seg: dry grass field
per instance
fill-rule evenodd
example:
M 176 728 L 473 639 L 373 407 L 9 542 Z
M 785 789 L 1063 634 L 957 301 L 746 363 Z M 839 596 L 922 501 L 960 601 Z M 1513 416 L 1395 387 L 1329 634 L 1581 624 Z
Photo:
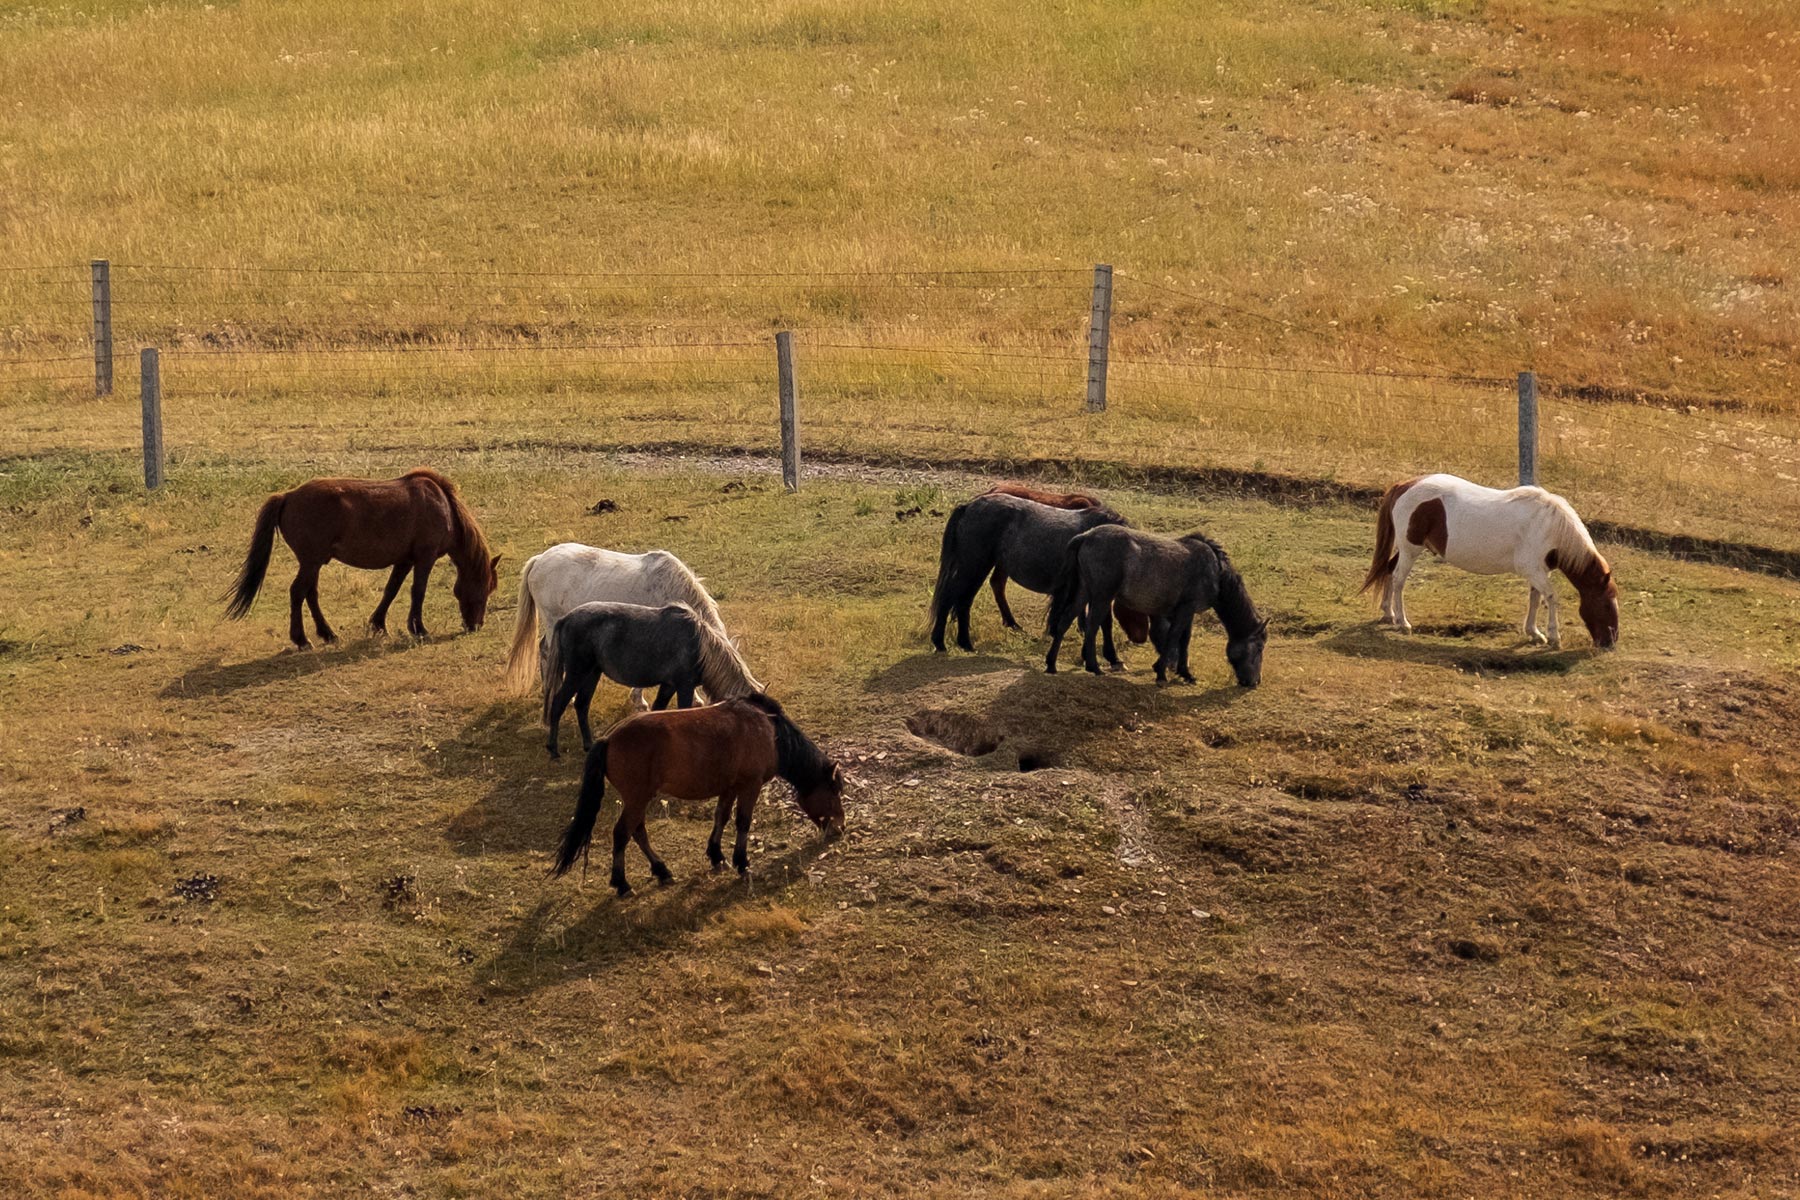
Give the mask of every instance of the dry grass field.
M 1036 638 L 1002 634 L 983 599 L 976 656 L 929 655 L 922 614 L 943 512 L 972 481 L 864 476 L 817 481 L 790 497 L 765 473 L 526 454 L 443 456 L 513 566 L 550 540 L 668 547 L 703 567 L 764 681 L 855 775 L 847 840 L 828 850 L 775 794 L 759 813 L 751 884 L 704 872 L 705 806 L 675 805 L 651 827 L 678 880 L 617 902 L 601 879 L 546 881 L 547 852 L 573 805 L 577 765 L 546 761 L 532 703 L 498 692 L 512 588 L 479 634 L 285 651 L 285 551 L 250 621 L 222 625 L 218 605 L 260 496 L 325 464 L 254 456 L 192 464 L 147 500 L 121 460 L 7 466 L 0 488 L 11 535 L 0 563 L 5 808 L 0 821 L 0 1174 L 23 1195 L 1174 1194 L 1362 1196 L 1789 1195 L 1800 1182 L 1793 847 L 1800 586 L 1621 551 L 1625 645 L 1614 655 L 1521 648 L 1517 586 L 1432 570 L 1415 583 L 1412 639 L 1375 631 L 1356 587 L 1370 522 L 1363 511 L 1125 494 L 1114 499 L 1152 529 L 1208 528 L 1232 548 L 1275 628 L 1262 689 L 1232 688 L 1216 631 L 1196 636 L 1197 688 L 1156 688 L 1137 649 L 1126 677 L 1043 676 Z M 374 603 L 378 576 L 329 569 L 324 608 L 347 633 Z M 445 635 L 455 612 L 440 581 L 426 616 Z M 409 460 L 369 456 L 333 464 L 381 475 Z
M 1800 409 L 1793 388 L 1800 296 L 1800 25 L 1785 0 L 1450 0 L 641 3 L 97 0 L 0 6 L 0 1193 L 8 1197 L 838 1195 L 1466 1197 L 1791 1196 L 1800 1192 L 1800 893 L 1795 877 L 1800 583 L 1609 546 L 1623 593 L 1620 651 L 1522 646 L 1523 584 L 1422 568 L 1409 595 L 1414 637 L 1374 629 L 1361 582 L 1372 514 L 1320 497 L 1439 467 L 1498 482 L 1514 471 L 1513 371 L 1544 377 L 1542 477 L 1593 519 L 1800 552 Z M 577 762 L 548 763 L 533 705 L 498 688 L 523 559 L 564 539 L 677 552 L 707 577 L 760 678 L 853 774 L 849 837 L 826 850 L 774 787 L 758 814 L 750 882 L 704 871 L 705 805 L 655 810 L 651 833 L 677 880 L 629 899 L 543 870 L 574 801 Z M 1229 546 L 1274 628 L 1262 689 L 1232 689 L 1216 628 L 1196 632 L 1197 687 L 1156 688 L 1140 648 L 1126 676 L 1042 675 L 1040 643 L 976 604 L 978 655 L 930 656 L 923 617 L 945 513 L 1018 463 L 1099 488 L 1148 529 L 1207 529 Z M 458 480 L 506 561 L 487 629 L 457 636 L 445 564 L 426 609 L 431 641 L 362 637 L 381 577 L 329 567 L 323 605 L 346 640 L 304 655 L 285 651 L 286 549 L 248 622 L 220 618 L 260 498 L 316 474 L 390 475 L 427 461 Z M 770 476 L 774 328 L 796 329 L 810 475 L 794 496 Z M 170 482 L 145 495 L 137 463 L 136 347 L 162 347 Z M 1110 411 L 1081 413 L 1089 270 L 1117 266 Z M 113 261 L 119 380 L 114 397 L 92 398 L 86 261 Z M 1184 491 L 1184 470 L 1295 486 Z

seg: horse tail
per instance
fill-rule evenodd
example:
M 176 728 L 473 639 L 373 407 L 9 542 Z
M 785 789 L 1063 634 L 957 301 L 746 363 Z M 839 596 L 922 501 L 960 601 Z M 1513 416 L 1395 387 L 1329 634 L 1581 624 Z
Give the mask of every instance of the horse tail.
M 595 742 L 586 757 L 576 811 L 561 837 L 551 871 L 552 877 L 560 877 L 571 869 L 577 858 L 584 855 L 591 841 L 593 831 L 604 797 L 608 757 L 608 742 L 604 738 Z
M 512 644 L 504 669 L 504 688 L 515 694 L 523 694 L 529 690 L 538 673 L 536 645 L 539 639 L 537 607 L 531 585 L 531 562 L 528 561 L 521 576 L 519 601 Z
M 229 600 L 226 611 L 229 618 L 238 619 L 247 615 L 262 584 L 271 558 L 275 534 L 279 525 L 287 494 L 277 493 L 269 497 L 259 510 L 249 548 L 235 584 L 226 594 Z
M 552 712 L 553 698 L 563 685 L 569 673 L 570 645 L 566 632 L 569 622 L 566 617 L 558 622 L 551 634 L 550 647 L 543 683 L 542 700 L 544 724 L 548 727 L 553 723 Z
M 1081 538 L 1078 534 L 1065 550 L 1051 593 L 1051 598 L 1046 623 L 1046 631 L 1052 635 L 1061 623 L 1060 619 L 1078 601 L 1081 584 L 1079 560 Z
M 958 532 L 968 505 L 962 504 L 953 509 L 946 523 L 941 543 L 940 558 L 940 567 L 929 611 L 929 621 L 934 627 L 939 614 L 947 610 L 954 597 L 954 590 L 962 573 L 957 553 Z
M 1392 485 L 1384 495 L 1379 508 L 1376 543 L 1372 564 L 1360 590 L 1365 592 L 1378 584 L 1385 584 L 1397 566 L 1398 556 L 1395 548 L 1397 538 L 1394 516 L 1394 509 L 1399 499 L 1417 480 L 1409 480 Z

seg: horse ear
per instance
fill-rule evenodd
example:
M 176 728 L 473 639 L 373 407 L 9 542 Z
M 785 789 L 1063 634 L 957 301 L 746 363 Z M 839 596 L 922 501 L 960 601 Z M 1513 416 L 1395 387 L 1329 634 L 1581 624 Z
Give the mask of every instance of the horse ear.
M 490 564 L 490 569 L 496 569 L 503 556 L 502 554 L 496 554 L 492 556 Z

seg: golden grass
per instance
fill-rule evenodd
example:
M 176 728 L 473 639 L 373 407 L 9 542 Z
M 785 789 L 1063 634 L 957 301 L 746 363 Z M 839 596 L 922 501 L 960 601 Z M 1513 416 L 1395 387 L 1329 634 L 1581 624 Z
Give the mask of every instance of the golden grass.
M 11 1080 L 0 1173 L 19 1194 L 533 1194 L 555 1189 L 726 1194 L 1313 1194 L 1345 1197 L 1782 1191 L 1796 1174 L 1790 954 L 1794 688 L 1800 596 L 1793 584 L 1623 552 L 1625 645 L 1612 656 L 1518 647 L 1519 593 L 1507 583 L 1427 569 L 1415 583 L 1413 639 L 1374 631 L 1356 586 L 1366 553 L 1367 513 L 1122 493 L 1110 498 L 1152 529 L 1208 528 L 1230 546 L 1276 631 L 1263 689 L 1230 689 L 1215 633 L 1196 637 L 1197 690 L 1150 687 L 1141 650 L 1125 678 L 1041 675 L 1035 638 L 1000 634 L 986 601 L 976 610 L 979 656 L 931 657 L 918 630 L 943 510 L 973 484 L 935 477 L 817 478 L 789 497 L 763 475 L 619 470 L 601 456 L 552 450 L 437 452 L 511 562 L 561 538 L 673 549 L 704 572 L 761 676 L 855 776 L 849 839 L 827 852 L 778 795 L 758 809 L 753 886 L 704 872 L 708 806 L 672 803 L 650 831 L 678 881 L 626 903 L 540 872 L 573 795 L 573 769 L 544 761 L 532 706 L 499 693 L 512 584 L 479 635 L 282 652 L 284 556 L 249 621 L 223 625 L 216 610 L 258 498 L 314 470 L 311 450 L 241 451 L 190 461 L 156 497 L 133 489 L 129 464 L 104 455 L 5 464 L 0 496 L 18 537 L 0 550 L 0 711 L 8 753 L 0 762 L 0 1057 Z M 1002 735 L 986 757 L 957 756 L 908 732 L 924 711 L 967 714 Z M 332 568 L 323 603 L 342 630 L 373 604 L 380 576 Z M 413 464 L 410 450 L 329 455 L 334 466 L 385 474 Z M 438 583 L 426 619 L 448 629 L 453 609 Z M 1048 748 L 1056 765 L 1020 773 L 1014 755 Z

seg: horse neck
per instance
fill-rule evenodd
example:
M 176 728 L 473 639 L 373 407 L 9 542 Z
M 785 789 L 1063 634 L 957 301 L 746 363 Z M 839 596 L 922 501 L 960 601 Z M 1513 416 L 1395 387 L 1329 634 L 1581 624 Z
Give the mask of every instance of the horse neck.
M 686 604 L 696 612 L 702 622 L 717 631 L 723 632 L 722 618 L 713 599 L 700 579 L 678 560 L 666 559 L 663 568 L 670 582 L 670 589 L 674 594 L 671 598 Z
M 450 510 L 453 535 L 450 556 L 459 574 L 472 571 L 478 573 L 486 570 L 489 549 L 482 531 L 454 488 L 445 480 L 433 473 L 424 474 L 439 488 Z
M 786 715 L 773 715 L 777 753 L 777 774 L 794 787 L 798 793 L 805 793 L 817 785 L 828 773 L 829 767 L 824 755 Z
M 740 654 L 728 639 L 702 620 L 696 626 L 700 644 L 700 661 L 703 685 L 716 701 L 763 691 L 762 686 L 750 673 Z
M 1219 586 L 1213 607 L 1229 637 L 1235 639 L 1251 634 L 1260 623 L 1261 619 L 1246 589 L 1241 576 L 1229 562 L 1221 556 Z

